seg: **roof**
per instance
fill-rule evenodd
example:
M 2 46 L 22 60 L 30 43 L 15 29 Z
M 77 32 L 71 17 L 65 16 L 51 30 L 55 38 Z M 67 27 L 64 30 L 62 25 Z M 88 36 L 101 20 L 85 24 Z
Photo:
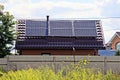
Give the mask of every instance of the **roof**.
M 48 24 L 48 27 L 47 25 L 47 21 L 41 20 L 26 20 L 25 27 L 26 28 L 25 31 L 26 29 L 25 34 L 27 36 L 95 36 L 95 37 L 97 36 L 96 23 L 96 22 L 100 20 L 50 20 Z
M 116 32 L 107 44 L 108 46 L 117 35 L 119 39 L 120 37 L 120 32 Z
M 18 24 L 17 29 L 19 34 L 18 39 L 18 41 L 16 43 L 16 49 L 73 49 L 73 46 L 76 49 L 105 49 L 103 42 L 103 36 L 101 26 L 100 20 L 52 20 L 48 21 L 42 20 L 18 20 Z
M 94 37 L 90 38 L 92 37 L 81 37 L 77 38 L 73 37 L 75 38 L 71 37 L 40 37 L 34 38 L 35 37 L 31 38 L 27 38 L 23 41 L 17 41 L 16 46 L 17 49 L 73 49 L 73 47 L 76 49 L 105 49 L 105 47 L 103 45 L 103 41 L 97 41 Z
M 120 32 L 116 32 L 117 35 L 120 36 Z

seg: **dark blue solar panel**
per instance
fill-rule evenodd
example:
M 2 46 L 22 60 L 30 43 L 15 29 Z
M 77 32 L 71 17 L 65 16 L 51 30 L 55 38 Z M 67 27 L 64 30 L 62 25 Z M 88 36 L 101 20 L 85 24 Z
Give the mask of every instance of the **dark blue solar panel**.
M 46 21 L 38 21 L 30 20 L 26 20 L 26 36 L 45 36 L 46 34 L 46 30 L 47 32 L 46 27 Z
M 65 21 L 60 20 L 58 21 L 50 21 L 50 35 L 53 36 L 72 36 L 72 22 L 71 21 L 63 20 Z
M 65 20 L 67 21 L 63 20 L 65 21 L 60 20 L 58 21 L 50 21 L 50 28 L 55 29 L 53 28 L 58 28 L 67 29 L 65 28 L 69 29 L 72 29 L 72 23 L 73 22 L 69 21 Z
M 96 25 L 94 19 L 93 21 L 91 20 L 75 20 L 74 23 L 74 27 L 75 29 L 86 28 L 84 29 L 92 28 L 96 28 Z
M 43 28 L 39 29 L 29 29 L 29 27 L 26 31 L 26 35 L 29 36 L 45 36 L 46 34 L 46 29 L 41 29 Z
M 72 29 L 51 29 L 50 35 L 53 36 L 72 36 Z
M 75 29 L 75 36 L 97 36 L 97 34 L 96 29 Z
M 97 36 L 96 28 L 96 24 L 94 23 L 97 21 L 93 20 L 75 20 L 74 23 L 74 28 L 75 36 Z
M 38 21 L 30 20 L 26 20 L 26 27 L 33 27 L 33 28 L 37 27 L 41 27 L 46 28 L 46 21 Z

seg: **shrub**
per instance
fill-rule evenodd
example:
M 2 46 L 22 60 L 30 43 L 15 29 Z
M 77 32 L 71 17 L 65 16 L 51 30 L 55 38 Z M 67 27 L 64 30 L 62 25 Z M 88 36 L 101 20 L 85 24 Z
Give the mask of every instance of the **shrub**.
M 33 69 L 31 68 L 27 70 L 26 70 L 10 71 L 6 73 L 2 73 L 2 77 L 1 75 L 0 80 L 120 80 L 120 76 L 118 75 L 113 74 L 111 71 L 107 72 L 104 76 L 104 73 L 103 75 L 101 71 L 96 72 L 93 70 L 89 68 L 84 68 L 83 64 L 87 65 L 86 64 L 86 61 L 82 61 L 84 62 L 79 62 L 79 64 L 71 66 L 73 67 L 71 68 L 67 66 L 61 69 L 56 72 L 55 72 L 53 68 L 49 68 L 48 66 L 44 67 L 44 66 L 37 69 Z
M 115 56 L 120 56 L 120 51 L 118 49 L 115 54 Z

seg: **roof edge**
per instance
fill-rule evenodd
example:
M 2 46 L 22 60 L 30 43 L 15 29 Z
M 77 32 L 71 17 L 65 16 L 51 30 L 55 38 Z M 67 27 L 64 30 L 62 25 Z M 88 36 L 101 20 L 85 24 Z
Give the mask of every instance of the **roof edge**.
M 115 37 L 116 36 L 118 36 L 120 39 L 120 36 L 116 33 L 118 32 L 116 32 L 107 44 L 109 45 L 111 42 Z

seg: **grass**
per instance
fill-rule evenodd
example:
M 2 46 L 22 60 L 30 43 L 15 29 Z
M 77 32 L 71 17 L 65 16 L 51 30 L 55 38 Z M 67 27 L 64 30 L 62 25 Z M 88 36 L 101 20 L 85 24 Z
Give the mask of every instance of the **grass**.
M 114 74 L 110 71 L 105 74 L 106 75 L 102 74 L 102 72 L 100 71 L 96 72 L 92 69 L 88 68 L 84 68 L 84 66 L 85 66 L 87 62 L 85 61 L 80 61 L 79 64 L 75 65 L 72 65 L 72 68 L 68 67 L 69 66 L 64 67 L 56 72 L 55 73 L 54 69 L 47 66 L 45 68 L 44 66 L 37 69 L 29 68 L 28 70 L 24 70 L 10 71 L 6 73 L 1 71 L 0 72 L 1 75 L 0 80 L 120 80 L 120 75 Z

